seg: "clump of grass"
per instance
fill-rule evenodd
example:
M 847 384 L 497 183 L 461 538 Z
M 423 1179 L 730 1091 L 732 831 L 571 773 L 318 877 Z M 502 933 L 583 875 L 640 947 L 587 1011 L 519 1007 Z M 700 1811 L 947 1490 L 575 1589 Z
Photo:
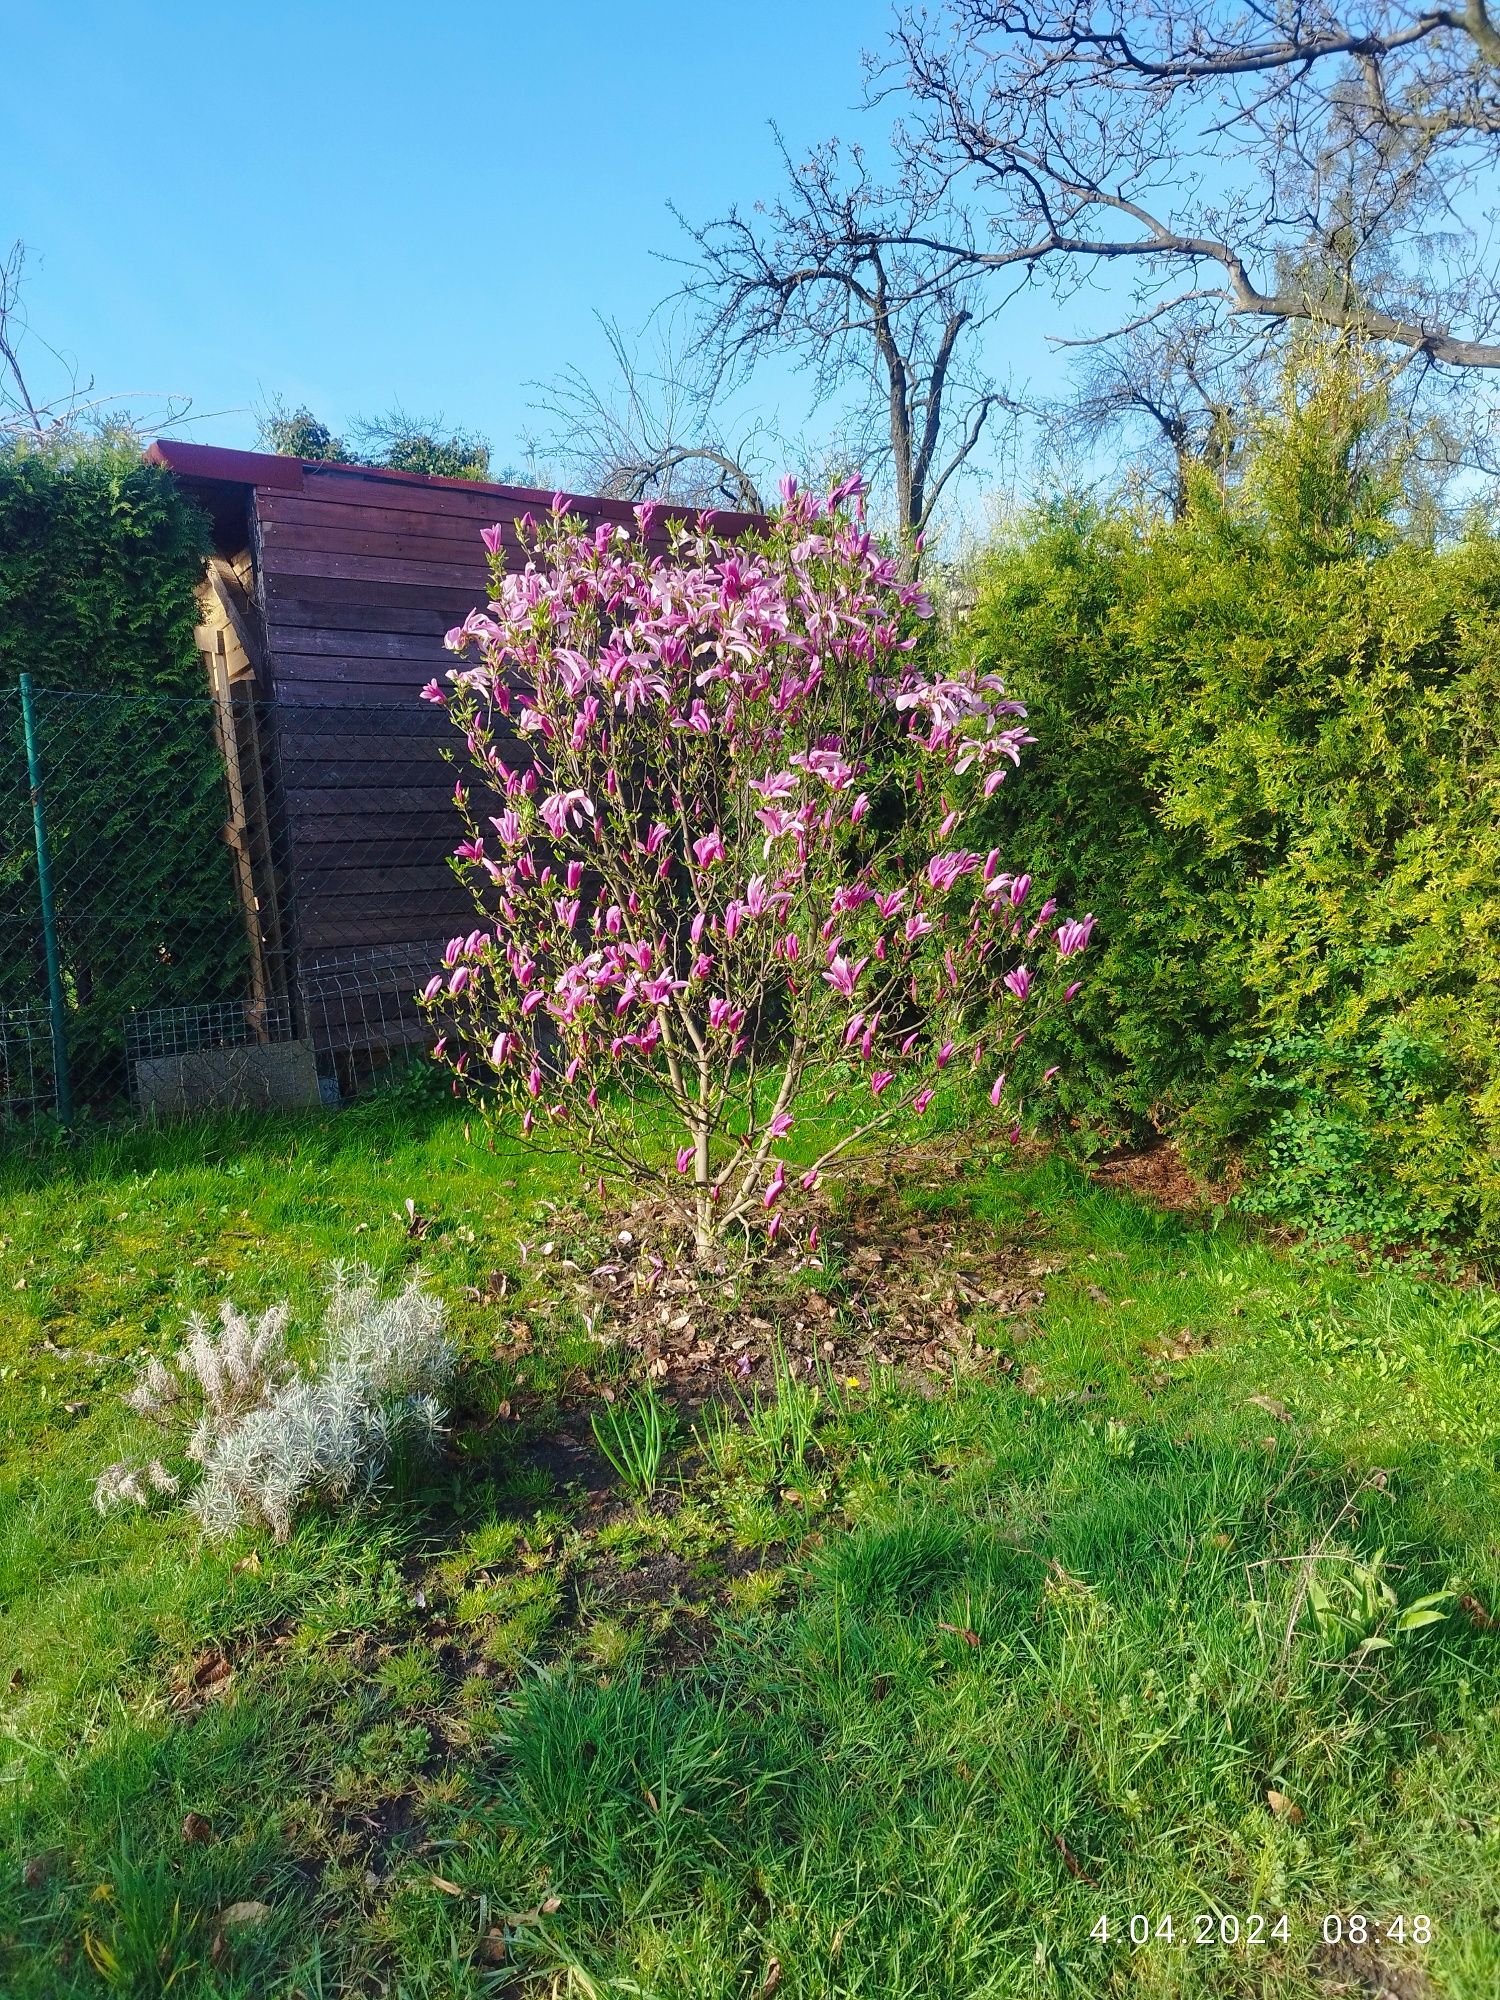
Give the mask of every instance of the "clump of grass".
M 653 1389 L 648 1386 L 623 1399 L 603 1405 L 593 1413 L 592 1428 L 599 1447 L 628 1488 L 647 1499 L 655 1492 L 665 1457 L 676 1430 L 676 1416 Z

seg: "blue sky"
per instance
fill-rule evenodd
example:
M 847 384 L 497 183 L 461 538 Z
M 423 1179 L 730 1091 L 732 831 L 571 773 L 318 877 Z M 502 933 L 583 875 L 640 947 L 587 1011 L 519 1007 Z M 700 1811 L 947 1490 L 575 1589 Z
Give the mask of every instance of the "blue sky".
M 882 122 L 858 111 L 861 48 L 880 46 L 890 14 L 883 0 L 766 0 L 722 10 L 670 1 L 512 5 L 510 0 L 261 1 L 236 11 L 163 0 L 0 0 L 0 33 L 9 85 L 0 136 L 0 238 L 23 238 L 36 254 L 28 298 L 33 325 L 108 390 L 189 394 L 202 420 L 182 432 L 210 443 L 251 444 L 255 406 L 274 394 L 312 407 L 335 426 L 400 402 L 483 431 L 499 465 L 517 462 L 534 382 L 568 363 L 604 370 L 596 310 L 636 329 L 674 279 L 659 257 L 682 247 L 667 201 L 700 218 L 775 189 L 777 169 L 768 122 L 778 120 L 795 149 L 827 135 L 881 137 Z M 1034 309 L 1002 322 L 994 355 L 1003 374 L 1056 377 Z M 793 428 L 807 415 L 797 384 L 771 374 L 757 392 L 768 413 Z

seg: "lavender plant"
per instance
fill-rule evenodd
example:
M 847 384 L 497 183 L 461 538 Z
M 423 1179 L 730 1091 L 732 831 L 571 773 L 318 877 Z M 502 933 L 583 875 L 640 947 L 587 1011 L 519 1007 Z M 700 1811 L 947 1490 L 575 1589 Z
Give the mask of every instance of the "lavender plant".
M 414 1275 L 398 1295 L 382 1297 L 370 1272 L 335 1267 L 318 1358 L 305 1374 L 284 1355 L 289 1307 L 275 1306 L 253 1323 L 229 1302 L 222 1307 L 217 1330 L 195 1315 L 174 1368 L 153 1357 L 124 1400 L 137 1412 L 183 1435 L 183 1452 L 202 1472 L 185 1502 L 213 1538 L 254 1522 L 269 1526 L 278 1542 L 287 1539 L 297 1513 L 317 1502 L 353 1507 L 369 1503 L 398 1451 L 420 1458 L 437 1450 L 457 1358 L 444 1333 L 444 1307 Z M 140 1467 L 123 1460 L 105 1469 L 95 1485 L 94 1502 L 102 1513 L 122 1504 L 148 1505 L 153 1493 L 176 1495 L 180 1482 L 155 1459 Z

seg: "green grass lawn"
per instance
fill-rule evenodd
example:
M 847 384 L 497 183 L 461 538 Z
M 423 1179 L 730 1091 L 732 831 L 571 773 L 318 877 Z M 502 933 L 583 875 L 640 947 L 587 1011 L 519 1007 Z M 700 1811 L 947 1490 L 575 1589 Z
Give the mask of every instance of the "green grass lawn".
M 741 1415 L 688 1410 L 656 1492 L 632 1500 L 558 1452 L 629 1359 L 594 1340 L 558 1269 L 600 1255 L 603 1227 L 580 1212 L 577 1166 L 466 1140 L 460 1114 L 399 1092 L 343 1113 L 123 1135 L 70 1154 L 0 1164 L 0 1827 L 0 1995 L 630 1995 L 937 2000 L 937 1996 L 1435 1995 L 1495 2000 L 1500 1982 L 1500 1316 L 1489 1294 L 1296 1260 L 1230 1220 L 1163 1214 L 1040 1156 L 909 1177 L 883 1197 L 902 1253 L 857 1292 L 835 1219 L 817 1291 L 840 1358 Z M 393 1279 L 418 1260 L 448 1304 L 467 1366 L 450 1454 L 425 1485 L 354 1521 L 310 1516 L 281 1548 L 254 1536 L 205 1547 L 184 1512 L 94 1514 L 94 1474 L 144 1438 L 117 1400 L 138 1355 L 171 1352 L 186 1312 L 224 1298 L 311 1310 L 331 1259 L 368 1260 Z M 943 1279 L 955 1243 L 977 1264 L 1036 1274 L 1020 1311 L 974 1303 L 948 1375 L 875 1366 L 868 1300 Z M 807 1290 L 755 1308 L 768 1353 Z M 1441 1618 L 1398 1633 L 1401 1608 L 1444 1590 Z M 1309 1615 L 1322 1594 L 1353 1621 L 1342 1636 Z

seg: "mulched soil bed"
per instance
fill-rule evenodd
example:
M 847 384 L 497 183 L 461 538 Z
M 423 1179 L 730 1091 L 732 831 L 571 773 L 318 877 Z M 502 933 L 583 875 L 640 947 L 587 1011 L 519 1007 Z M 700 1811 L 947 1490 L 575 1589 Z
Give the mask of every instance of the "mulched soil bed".
M 973 1227 L 958 1210 L 914 1210 L 892 1199 L 892 1187 L 945 1191 L 964 1169 L 959 1148 L 930 1144 L 888 1162 L 880 1183 L 846 1188 L 837 1206 L 823 1200 L 801 1219 L 798 1238 L 756 1258 L 706 1267 L 665 1259 L 672 1219 L 665 1209 L 636 1211 L 610 1254 L 589 1270 L 567 1260 L 553 1268 L 557 1301 L 582 1314 L 602 1346 L 619 1344 L 633 1357 L 630 1372 L 693 1406 L 734 1390 L 748 1396 L 773 1384 L 779 1367 L 863 1378 L 873 1365 L 928 1386 L 1000 1360 L 992 1346 L 976 1341 L 971 1321 L 1021 1319 L 1045 1299 L 1041 1281 L 1063 1267 Z M 512 1319 L 502 1342 L 530 1344 L 530 1322 Z

